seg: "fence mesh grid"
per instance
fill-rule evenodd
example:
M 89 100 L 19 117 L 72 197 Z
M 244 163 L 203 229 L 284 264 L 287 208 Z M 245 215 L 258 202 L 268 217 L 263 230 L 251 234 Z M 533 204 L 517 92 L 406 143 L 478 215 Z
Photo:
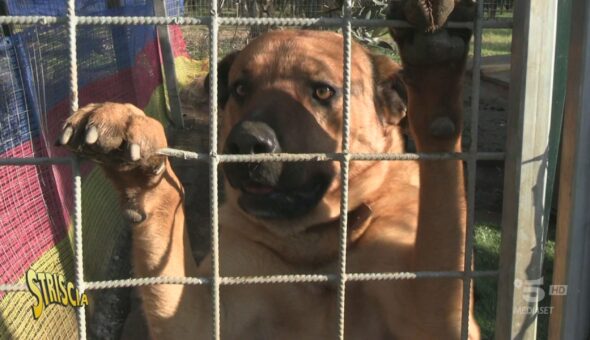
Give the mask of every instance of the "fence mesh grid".
M 220 313 L 220 285 L 294 283 L 309 282 L 333 282 L 338 284 L 338 338 L 344 339 L 345 288 L 347 282 L 356 281 L 413 279 L 426 278 L 461 278 L 464 283 L 463 290 L 462 339 L 467 339 L 468 333 L 471 280 L 476 277 L 497 276 L 497 271 L 472 271 L 475 179 L 476 161 L 482 159 L 504 160 L 504 154 L 499 152 L 479 153 L 477 149 L 477 137 L 482 31 L 485 27 L 511 28 L 511 22 L 483 22 L 484 2 L 479 0 L 475 23 L 449 23 L 449 27 L 468 27 L 474 30 L 475 42 L 474 46 L 471 129 L 471 143 L 468 153 L 448 154 L 355 154 L 349 152 L 350 93 L 351 33 L 353 26 L 388 26 L 407 27 L 408 23 L 381 19 L 371 20 L 352 18 L 353 4 L 351 0 L 346 1 L 343 8 L 344 15 L 339 18 L 237 18 L 220 17 L 218 2 L 214 0 L 209 4 L 209 16 L 200 17 L 76 17 L 74 0 L 67 0 L 67 17 L 37 16 L 0 16 L 0 24 L 31 24 L 44 25 L 64 23 L 68 26 L 70 89 L 70 111 L 75 112 L 78 107 L 78 62 L 76 53 L 77 39 L 77 26 L 82 25 L 145 25 L 162 24 L 207 25 L 209 33 L 210 94 L 209 123 L 209 154 L 201 154 L 172 149 L 161 149 L 161 154 L 184 159 L 194 159 L 208 162 L 210 169 L 209 177 L 211 217 L 210 221 L 212 265 L 212 277 L 194 278 L 168 278 L 164 277 L 85 282 L 82 253 L 82 226 L 80 165 L 76 158 L 26 158 L 16 155 L 0 160 L 1 166 L 19 166 L 70 163 L 73 169 L 74 238 L 76 286 L 80 291 L 159 284 L 179 284 L 184 285 L 211 284 L 213 325 L 213 339 L 219 339 L 221 326 Z M 341 27 L 344 40 L 344 82 L 343 111 L 344 121 L 341 153 L 325 154 L 261 154 L 252 156 L 238 155 L 217 155 L 218 140 L 217 73 L 218 49 L 218 35 L 220 25 L 235 25 L 252 26 L 265 25 Z M 221 277 L 219 273 L 218 196 L 218 164 L 226 162 L 279 161 L 324 161 L 335 160 L 341 163 L 341 177 L 342 185 L 338 272 L 324 275 L 282 275 L 251 277 Z M 346 273 L 346 235 L 348 200 L 348 167 L 350 161 L 375 160 L 391 161 L 396 160 L 429 160 L 458 159 L 467 161 L 468 220 L 466 241 L 465 271 L 378 273 Z M 77 314 L 79 338 L 86 339 L 86 317 L 84 308 L 79 308 Z M 0 292 L 15 291 L 26 291 L 25 284 L 0 284 Z

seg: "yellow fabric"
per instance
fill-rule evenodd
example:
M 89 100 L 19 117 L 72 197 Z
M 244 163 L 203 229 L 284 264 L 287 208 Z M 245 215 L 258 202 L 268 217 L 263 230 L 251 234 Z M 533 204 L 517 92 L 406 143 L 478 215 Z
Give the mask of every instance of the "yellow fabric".
M 31 308 L 35 302 L 35 297 L 27 291 L 8 293 L 0 300 L 0 339 L 71 339 L 77 337 L 77 326 L 74 308 L 53 304 L 48 306 L 38 320 L 34 320 Z M 64 274 L 68 280 L 73 280 L 73 252 L 70 240 L 65 237 L 57 246 L 49 250 L 38 259 L 31 267 L 34 271 Z M 25 283 L 25 277 L 19 279 L 19 283 Z

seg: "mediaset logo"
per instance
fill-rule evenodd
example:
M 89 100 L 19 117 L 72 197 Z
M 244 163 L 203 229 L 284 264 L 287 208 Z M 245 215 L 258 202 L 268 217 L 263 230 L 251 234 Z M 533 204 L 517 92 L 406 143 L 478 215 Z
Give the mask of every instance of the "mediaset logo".
M 516 288 L 521 290 L 521 298 L 528 303 L 532 304 L 534 306 L 524 306 L 520 307 L 515 310 L 515 314 L 551 314 L 554 307 L 547 306 L 541 307 L 536 305 L 546 297 L 546 293 L 542 286 L 544 280 L 543 277 L 531 280 L 524 280 L 516 279 L 513 284 Z M 567 285 L 550 285 L 549 290 L 549 295 L 567 295 Z

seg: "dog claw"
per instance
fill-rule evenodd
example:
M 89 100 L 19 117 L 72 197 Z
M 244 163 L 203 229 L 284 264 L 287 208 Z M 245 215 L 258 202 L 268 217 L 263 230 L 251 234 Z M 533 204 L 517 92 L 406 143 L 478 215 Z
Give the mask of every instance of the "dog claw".
M 98 131 L 96 127 L 95 126 L 91 126 L 87 129 L 85 137 L 85 142 L 88 144 L 95 144 L 98 139 Z
M 442 27 L 453 10 L 456 4 L 454 0 L 403 0 L 399 1 L 393 1 L 391 8 L 397 13 L 396 16 L 402 16 L 415 27 L 418 31 L 425 32 L 433 32 Z
M 60 137 L 59 142 L 62 145 L 66 145 L 69 141 L 71 137 L 73 134 L 73 129 L 71 126 L 67 126 Z
M 154 170 L 154 174 L 157 175 L 159 175 L 163 173 L 166 168 L 166 165 L 163 161 L 163 164 L 162 162 L 158 168 Z
M 393 2 L 387 18 L 399 20 L 407 20 L 414 28 L 392 28 L 391 32 L 400 49 L 401 59 L 405 65 L 434 65 L 444 63 L 463 63 L 466 59 L 469 48 L 469 42 L 471 38 L 471 30 L 466 28 L 445 28 L 446 21 L 471 22 L 475 14 L 475 7 L 470 0 L 399 0 Z
M 131 144 L 129 149 L 130 157 L 132 161 L 137 161 L 141 158 L 141 154 L 140 147 L 138 144 Z
M 430 132 L 433 136 L 443 138 L 452 136 L 456 130 L 455 123 L 451 121 L 451 119 L 447 117 L 439 117 L 432 122 L 430 126 Z

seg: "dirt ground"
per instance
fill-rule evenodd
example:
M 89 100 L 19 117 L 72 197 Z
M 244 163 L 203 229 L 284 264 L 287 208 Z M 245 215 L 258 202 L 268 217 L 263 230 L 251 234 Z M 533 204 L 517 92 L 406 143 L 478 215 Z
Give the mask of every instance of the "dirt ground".
M 89 314 L 88 330 L 90 339 L 126 339 L 147 338 L 146 328 L 140 309 L 140 300 L 132 289 L 103 290 L 90 296 L 101 303 Z M 208 178 L 208 167 L 205 163 L 181 161 L 174 160 L 173 165 L 186 188 L 186 205 L 192 213 L 187 215 L 187 223 L 192 244 L 195 258 L 201 259 L 209 248 L 208 182 L 202 179 Z M 508 88 L 484 81 L 481 85 L 479 112 L 478 151 L 486 152 L 501 152 L 505 149 Z M 477 161 L 475 222 L 499 225 L 502 206 L 503 172 L 504 165 L 502 161 Z M 171 144 L 178 148 L 199 152 L 208 152 L 208 134 L 206 106 L 204 99 L 198 95 L 184 93 L 183 98 L 190 98 L 191 103 L 183 103 L 186 129 L 170 135 Z M 130 244 L 128 238 L 126 244 L 122 244 L 120 250 L 113 262 L 112 273 L 107 273 L 107 278 L 122 278 L 131 276 L 129 253 Z M 466 125 L 464 132 L 464 150 L 468 149 L 471 141 L 469 134 L 469 117 L 471 113 L 471 85 L 470 76 L 466 75 L 464 98 Z

